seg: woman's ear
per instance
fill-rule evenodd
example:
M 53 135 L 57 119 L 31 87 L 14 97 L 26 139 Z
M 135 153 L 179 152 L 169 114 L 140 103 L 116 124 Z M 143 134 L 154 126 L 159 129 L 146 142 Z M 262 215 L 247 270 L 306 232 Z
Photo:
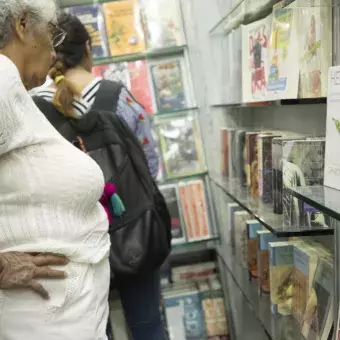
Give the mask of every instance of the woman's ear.
M 88 41 L 86 42 L 85 51 L 85 58 L 86 68 L 88 68 L 90 72 L 91 71 L 93 63 L 92 62 L 92 47 L 90 41 Z
M 25 40 L 26 33 L 28 29 L 28 17 L 27 13 L 23 13 L 17 21 L 16 20 L 15 26 L 15 30 L 17 35 L 20 40 L 20 41 L 24 42 Z

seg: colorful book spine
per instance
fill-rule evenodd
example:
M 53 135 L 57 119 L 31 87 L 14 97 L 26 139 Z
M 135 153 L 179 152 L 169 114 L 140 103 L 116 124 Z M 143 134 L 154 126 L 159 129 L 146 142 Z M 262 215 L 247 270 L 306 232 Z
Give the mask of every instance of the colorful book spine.
M 275 243 L 269 243 L 270 273 L 270 288 L 271 308 L 272 314 L 291 315 L 294 284 L 294 243 L 292 242 L 277 242 Z
M 246 133 L 246 140 L 245 161 L 245 165 L 247 180 L 247 185 L 252 196 L 256 196 L 256 193 L 258 193 L 258 186 L 257 175 L 258 177 L 257 168 L 257 136 L 258 134 L 254 132 L 248 132 L 250 133 Z
M 229 172 L 229 168 L 228 164 L 229 160 L 229 147 L 228 140 L 229 142 L 228 133 L 228 129 L 226 128 L 221 128 L 220 131 L 220 142 L 221 162 L 221 174 L 224 176 L 228 177 Z
M 257 232 L 261 230 L 262 229 L 262 225 L 256 220 L 249 220 L 246 222 L 247 232 L 247 254 L 244 254 L 244 256 L 247 255 L 248 270 L 251 278 L 257 278 L 258 276 L 257 263 Z
M 187 237 L 189 241 L 194 239 L 194 224 L 191 211 L 190 198 L 189 188 L 188 188 L 186 184 L 179 184 L 179 189 L 181 200 L 182 209 L 185 223 Z
M 246 132 L 241 130 L 236 130 L 236 135 L 235 148 L 231 151 L 235 152 L 234 158 L 237 160 L 237 171 L 236 169 L 237 178 L 239 182 L 242 187 L 246 186 L 247 179 L 246 175 L 245 166 L 245 161 L 244 157 L 246 142 Z
M 106 36 L 105 27 L 104 17 L 101 6 L 93 4 L 93 5 L 78 6 L 70 8 L 69 11 L 70 14 L 78 17 L 80 21 L 84 24 L 91 38 L 92 53 L 94 58 L 100 58 L 109 56 L 107 40 Z
M 235 146 L 236 138 L 236 130 L 232 129 L 229 129 L 228 134 L 229 155 L 229 162 L 228 160 L 229 168 L 229 178 L 234 180 L 237 176 L 237 158 L 235 158 L 235 154 L 234 150 L 236 145 Z
M 117 1 L 105 3 L 103 4 L 106 26 L 107 36 L 111 54 L 111 56 L 115 56 L 136 53 L 141 52 L 145 50 L 145 43 L 140 14 L 140 9 L 136 0 L 123 0 L 121 1 Z
M 251 219 L 251 215 L 245 211 L 236 211 L 235 216 L 234 231 L 232 231 L 232 238 L 235 240 L 232 240 L 232 248 L 233 252 L 241 265 L 245 268 L 247 268 L 247 257 L 245 256 L 246 248 L 247 234 L 246 221 Z

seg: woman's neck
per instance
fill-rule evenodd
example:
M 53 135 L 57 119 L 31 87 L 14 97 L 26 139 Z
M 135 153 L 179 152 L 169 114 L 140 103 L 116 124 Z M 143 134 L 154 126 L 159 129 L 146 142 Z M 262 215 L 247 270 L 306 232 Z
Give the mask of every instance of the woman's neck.
M 65 77 L 76 86 L 80 93 L 81 92 L 96 78 L 91 74 L 91 73 L 82 67 L 77 67 L 67 71 L 65 74 Z

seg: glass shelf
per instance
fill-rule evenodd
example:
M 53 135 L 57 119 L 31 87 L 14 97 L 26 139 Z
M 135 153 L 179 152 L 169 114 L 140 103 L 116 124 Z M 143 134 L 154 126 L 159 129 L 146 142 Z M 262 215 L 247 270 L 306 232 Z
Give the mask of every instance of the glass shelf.
M 223 263 L 225 268 L 243 294 L 245 299 L 251 307 L 269 339 L 274 340 L 303 340 L 304 338 L 301 333 L 299 326 L 294 318 L 290 316 L 273 315 L 271 312 L 270 295 L 264 295 L 260 296 L 258 293 L 258 284 L 256 279 L 249 280 L 248 270 L 239 265 L 237 260 L 231 252 L 226 249 L 228 247 L 218 247 L 217 252 Z
M 173 182 L 177 182 L 183 180 L 187 180 L 194 179 L 198 177 L 202 177 L 207 175 L 208 173 L 208 171 L 203 171 L 203 172 L 191 174 L 189 175 L 179 176 L 177 177 L 165 178 L 161 180 L 157 180 L 157 184 L 159 185 L 166 184 Z
M 217 236 L 213 236 L 205 239 L 199 239 L 201 240 L 183 242 L 183 243 L 172 244 L 172 248 L 181 248 L 186 247 L 184 248 L 192 247 L 196 247 L 196 245 L 203 244 L 205 244 L 209 242 L 218 241 L 219 239 L 219 237 Z
M 114 0 L 60 0 L 60 6 L 61 8 L 77 6 L 94 4 L 98 4 L 107 2 L 111 2 Z
M 304 236 L 323 235 L 330 235 L 334 234 L 334 230 L 332 227 L 316 225 L 285 225 L 283 215 L 274 214 L 272 205 L 263 203 L 259 197 L 250 197 L 247 188 L 241 186 L 235 181 L 225 179 L 224 177 L 215 175 L 210 177 L 211 180 L 244 209 L 252 215 L 266 228 L 278 237 Z
M 329 187 L 323 186 L 309 186 L 305 187 L 289 188 L 289 193 L 303 201 L 309 205 L 330 216 L 340 221 L 340 191 Z
M 319 98 L 306 98 L 288 99 L 273 101 L 260 102 L 244 103 L 229 103 L 213 104 L 212 107 L 232 107 L 237 108 L 258 107 L 269 107 L 278 106 L 299 105 L 303 105 L 322 104 L 326 104 L 327 102 L 327 98 L 325 97 L 321 97 Z
M 139 60 L 152 59 L 179 54 L 184 52 L 186 45 L 180 46 L 174 46 L 166 47 L 158 49 L 147 50 L 143 52 L 136 53 L 110 57 L 98 58 L 94 59 L 93 64 L 96 65 L 102 65 L 114 63 L 129 62 L 135 61 Z
M 188 108 L 183 109 L 168 111 L 163 111 L 157 112 L 152 115 L 148 116 L 151 118 L 149 119 L 155 119 L 159 117 L 170 116 L 180 116 L 181 114 L 196 110 L 198 110 L 198 107 L 190 107 Z

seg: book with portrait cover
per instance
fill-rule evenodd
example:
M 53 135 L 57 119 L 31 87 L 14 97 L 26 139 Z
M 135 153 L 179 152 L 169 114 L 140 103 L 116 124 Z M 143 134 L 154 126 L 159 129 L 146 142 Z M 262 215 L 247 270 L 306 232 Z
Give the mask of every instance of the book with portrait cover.
M 318 256 L 316 252 L 310 247 L 309 247 L 302 242 L 298 245 L 295 245 L 294 249 L 293 258 L 294 263 L 293 284 L 292 314 L 301 326 L 302 323 L 314 279 L 315 274 L 318 263 Z
M 145 41 L 141 18 L 139 5 L 136 0 L 124 0 L 120 1 L 116 1 L 102 4 L 104 11 L 107 35 L 111 56 L 116 56 L 141 52 L 145 50 Z
M 311 139 L 290 141 L 285 142 L 283 146 L 282 166 L 283 172 L 283 207 L 284 221 L 285 225 L 301 225 L 310 226 L 314 225 L 325 226 L 325 221 L 323 214 L 289 194 L 286 189 L 291 187 L 308 186 L 322 185 L 324 177 L 325 143 L 325 140 L 321 138 L 317 139 Z
M 269 243 L 270 275 L 270 288 L 271 308 L 272 314 L 291 315 L 292 311 L 292 306 L 294 283 L 294 242 L 277 242 L 273 243 Z
M 163 185 L 159 187 L 159 188 L 165 199 L 171 218 L 171 224 L 172 244 L 176 244 L 185 242 L 186 238 L 183 219 L 180 206 L 179 197 L 179 190 L 177 184 L 171 185 Z
M 309 297 L 303 319 L 302 328 L 302 333 L 306 340 L 328 340 L 330 335 L 334 320 L 333 305 L 333 300 L 334 296 L 333 291 L 333 262 L 331 257 L 326 258 L 320 256 L 312 288 L 310 292 Z
M 188 87 L 184 67 L 183 58 L 173 58 L 168 60 L 164 60 L 150 65 L 150 71 L 154 93 L 154 101 L 158 112 L 172 111 L 185 109 L 189 107 L 188 96 Z
M 151 0 L 143 0 L 141 1 L 146 18 L 147 44 L 149 49 L 161 48 L 173 46 L 180 46 L 185 44 L 185 38 L 182 20 L 179 0 L 159 0 L 155 1 Z
M 109 52 L 107 39 L 106 35 L 104 15 L 102 9 L 100 5 L 93 4 L 91 5 L 78 6 L 69 8 L 69 12 L 70 14 L 78 17 L 80 21 L 84 24 L 91 38 L 93 58 L 100 58 L 109 56 Z
M 191 175 L 205 171 L 205 164 L 197 119 L 193 116 L 179 117 L 180 116 L 169 119 L 163 119 L 157 125 L 160 138 L 160 145 L 164 163 L 166 174 L 168 178 Z
M 328 70 L 332 65 L 332 2 L 329 0 L 310 0 L 306 1 L 298 0 L 299 5 L 301 1 L 301 7 L 298 12 L 299 20 L 299 40 L 300 52 L 299 56 L 300 66 L 300 79 L 299 96 L 302 98 L 323 97 L 327 96 L 328 78 Z

